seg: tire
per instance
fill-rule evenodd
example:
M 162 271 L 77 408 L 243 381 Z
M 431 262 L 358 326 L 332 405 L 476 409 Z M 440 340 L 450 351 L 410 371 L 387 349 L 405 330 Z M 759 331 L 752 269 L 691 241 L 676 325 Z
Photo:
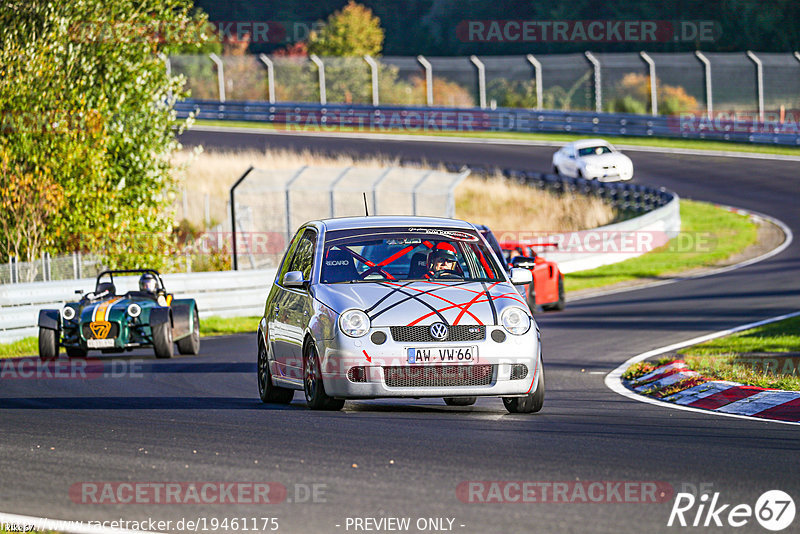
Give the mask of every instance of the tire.
M 449 406 L 470 406 L 476 403 L 477 397 L 445 397 L 444 400 L 445 404 Z
M 336 399 L 328 396 L 325 391 L 321 373 L 321 368 L 317 351 L 313 343 L 309 343 L 304 351 L 303 362 L 303 381 L 307 407 L 313 410 L 326 410 L 335 411 L 340 410 L 343 406 L 345 401 L 342 399 Z
M 86 358 L 89 351 L 80 347 L 66 347 L 66 351 L 69 358 Z
M 576 177 L 579 178 L 584 178 L 583 172 L 579 169 L 577 172 Z
M 558 167 L 554 165 L 553 169 L 554 173 L 556 176 L 560 176 L 561 174 L 561 173 Z
M 544 369 L 541 365 L 541 359 L 539 360 L 540 368 L 540 373 L 539 382 L 536 389 L 533 393 L 529 394 L 524 397 L 503 397 L 503 402 L 505 407 L 509 413 L 534 413 L 540 411 L 543 406 L 545 394 L 545 382 Z
M 41 360 L 52 360 L 58 358 L 59 352 L 58 337 L 59 331 L 46 328 L 39 328 L 38 342 L 39 356 Z
M 530 309 L 531 313 L 535 313 L 537 305 L 536 303 L 535 286 L 533 281 L 529 284 L 529 288 L 527 294 L 527 302 Z
M 563 275 L 559 275 L 558 288 L 558 300 L 553 304 L 549 305 L 544 309 L 548 310 L 563 311 L 566 303 L 564 285 L 564 280 Z
M 173 345 L 172 328 L 168 321 L 160 324 L 151 327 L 152 333 L 154 351 L 156 358 L 164 359 L 173 357 Z
M 192 334 L 177 341 L 178 352 L 183 355 L 196 355 L 199 353 L 200 343 L 200 328 L 199 317 L 196 307 L 193 311 L 193 329 Z
M 278 387 L 272 384 L 271 374 L 269 369 L 267 352 L 262 341 L 259 338 L 258 347 L 257 374 L 259 395 L 263 403 L 288 404 L 293 400 L 294 390 Z

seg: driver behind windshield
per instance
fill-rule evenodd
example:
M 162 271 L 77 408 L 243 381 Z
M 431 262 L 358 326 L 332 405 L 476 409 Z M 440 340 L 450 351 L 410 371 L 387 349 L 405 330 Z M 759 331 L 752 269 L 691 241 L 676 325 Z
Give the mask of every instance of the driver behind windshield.
M 428 272 L 426 275 L 427 278 L 452 278 L 457 277 L 462 278 L 457 269 L 458 262 L 456 255 L 453 251 L 446 248 L 438 248 L 432 250 L 428 255 L 427 263 L 428 265 Z

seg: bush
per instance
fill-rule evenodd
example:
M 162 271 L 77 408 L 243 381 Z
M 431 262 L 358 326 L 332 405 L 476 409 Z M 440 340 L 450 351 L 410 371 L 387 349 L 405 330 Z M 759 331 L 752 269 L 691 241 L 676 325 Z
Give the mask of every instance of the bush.
M 650 109 L 651 92 L 650 87 L 650 77 L 636 73 L 627 73 L 615 87 L 615 94 L 619 96 L 613 100 L 607 108 L 608 111 L 616 112 L 644 114 L 648 113 Z M 674 115 L 697 110 L 698 104 L 696 99 L 686 93 L 684 87 L 665 85 L 657 78 L 657 86 L 658 110 L 660 115 Z
M 534 80 L 524 81 L 513 81 L 505 79 L 493 79 L 487 85 L 487 101 L 495 100 L 498 107 L 527 108 L 537 108 L 536 89 L 536 84 Z
M 614 113 L 622 113 L 643 114 L 648 113 L 644 103 L 636 99 L 629 95 L 612 100 L 606 107 L 606 111 Z
M 7 205 L 0 206 L 0 219 L 14 220 L 15 224 L 35 226 L 44 238 L 39 245 L 28 238 L 17 254 L 63 253 L 78 249 L 103 252 L 110 267 L 153 267 L 161 269 L 170 265 L 172 200 L 175 186 L 170 171 L 170 158 L 178 145 L 173 131 L 182 127 L 172 108 L 176 99 L 184 96 L 181 77 L 167 77 L 163 56 L 176 48 L 157 34 L 159 25 L 190 26 L 199 22 L 190 16 L 190 0 L 145 0 L 46 2 L 42 0 L 6 0 L 0 4 L 0 116 L 19 119 L 4 130 L 0 146 L 4 165 L 19 177 L 31 176 L 34 183 L 52 184 L 54 192 L 62 199 L 57 217 L 33 215 L 19 219 Z M 136 33 L 144 28 L 153 33 Z M 4 262 L 9 252 L 3 251 Z

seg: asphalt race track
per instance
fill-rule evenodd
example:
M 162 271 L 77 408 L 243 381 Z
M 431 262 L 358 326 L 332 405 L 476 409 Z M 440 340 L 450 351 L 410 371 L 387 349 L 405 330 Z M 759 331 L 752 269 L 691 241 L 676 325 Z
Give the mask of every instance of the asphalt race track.
M 607 389 L 603 376 L 632 355 L 711 332 L 800 309 L 800 243 L 796 240 L 787 250 L 761 263 L 709 277 L 574 302 L 564 312 L 538 315 L 543 335 L 547 393 L 544 411 L 530 416 L 508 415 L 499 399 L 482 400 L 470 408 L 447 408 L 440 399 L 348 402 L 343 413 L 312 412 L 304 409 L 301 392 L 290 407 L 266 407 L 257 398 L 255 370 L 255 334 L 203 339 L 200 356 L 155 361 L 149 351 L 116 360 L 120 376 L 75 380 L 0 380 L 0 510 L 27 515 L 86 520 L 277 517 L 280 532 L 388 532 L 355 527 L 354 518 L 410 517 L 408 532 L 443 532 L 417 519 L 450 518 L 453 531 L 466 533 L 699 531 L 703 528 L 666 527 L 675 495 L 665 494 L 659 503 L 585 503 L 573 495 L 572 503 L 463 503 L 455 489 L 467 481 L 605 482 L 664 482 L 676 492 L 697 487 L 719 493 L 719 503 L 753 505 L 764 491 L 780 488 L 800 503 L 800 427 L 687 412 L 631 401 Z M 800 179 L 798 162 L 632 152 L 637 182 L 668 187 L 685 198 L 713 201 L 770 214 L 800 234 Z M 182 143 L 219 147 L 279 147 L 368 154 L 549 170 L 552 148 L 488 144 L 405 142 L 191 131 L 182 136 Z M 68 492 L 75 483 L 100 482 L 163 482 L 186 481 L 275 482 L 287 487 L 287 501 L 275 504 L 87 504 Z M 764 531 L 752 517 L 740 531 Z M 685 517 L 694 521 L 697 505 Z M 307 496 L 316 484 L 317 499 Z

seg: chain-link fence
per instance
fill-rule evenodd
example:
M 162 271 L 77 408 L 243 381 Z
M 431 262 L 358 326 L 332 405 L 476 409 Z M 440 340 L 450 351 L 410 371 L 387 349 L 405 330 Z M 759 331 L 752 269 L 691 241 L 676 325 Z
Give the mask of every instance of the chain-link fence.
M 19 261 L 14 256 L 6 263 L 0 265 L 0 284 L 66 280 L 94 277 L 105 269 L 100 255 L 75 253 L 69 255 L 53 257 L 46 253 L 40 258 L 31 262 Z
M 610 112 L 671 115 L 712 111 L 765 113 L 800 109 L 800 56 L 791 54 L 743 53 L 653 53 L 561 54 L 517 56 L 447 57 L 342 57 L 195 56 L 172 56 L 169 62 L 172 73 L 185 75 L 192 98 L 201 99 L 399 105 L 407 106 L 482 107 L 505 107 L 569 111 L 596 110 Z
M 307 166 L 295 169 L 281 170 L 253 169 L 234 187 L 233 210 L 236 223 L 236 267 L 243 269 L 267 268 L 276 266 L 295 230 L 308 220 L 350 216 L 377 215 L 415 215 L 453 217 L 455 210 L 454 190 L 469 172 L 451 173 L 435 170 L 392 167 L 383 169 L 351 167 L 341 168 Z

